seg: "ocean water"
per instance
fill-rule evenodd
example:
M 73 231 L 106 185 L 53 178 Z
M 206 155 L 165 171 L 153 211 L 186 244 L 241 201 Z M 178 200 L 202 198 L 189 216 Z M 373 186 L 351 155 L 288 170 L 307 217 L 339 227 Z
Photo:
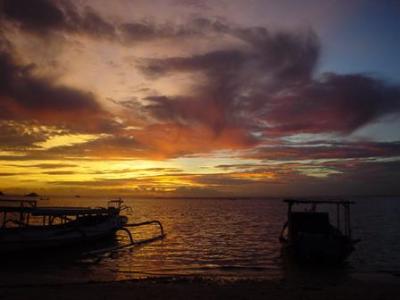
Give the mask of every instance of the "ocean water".
M 124 199 L 125 203 L 134 209 L 128 216 L 130 222 L 138 222 L 148 220 L 158 220 L 162 222 L 167 236 L 162 240 L 123 250 L 119 252 L 95 257 L 85 257 L 60 255 L 56 249 L 44 256 L 28 255 L 23 259 L 6 259 L 0 271 L 0 279 L 2 285 L 27 284 L 39 284 L 138 279 L 157 276 L 198 276 L 219 280 L 236 280 L 240 279 L 253 280 L 278 280 L 288 278 L 309 277 L 310 269 L 305 273 L 296 267 L 289 266 L 281 256 L 281 249 L 278 239 L 282 226 L 286 219 L 286 206 L 281 199 Z M 352 208 L 352 219 L 353 237 L 362 239 L 345 265 L 333 270 L 323 270 L 323 274 L 331 273 L 335 277 L 344 278 L 356 273 L 386 273 L 396 275 L 400 274 L 400 198 L 353 198 L 357 203 Z M 79 198 L 67 199 L 55 198 L 38 203 L 44 206 L 106 206 L 108 200 Z M 157 228 L 148 227 L 132 230 L 135 239 L 149 238 L 157 233 Z M 126 242 L 126 235 L 122 232 L 119 236 L 120 243 Z M 317 278 L 322 273 L 311 271 Z

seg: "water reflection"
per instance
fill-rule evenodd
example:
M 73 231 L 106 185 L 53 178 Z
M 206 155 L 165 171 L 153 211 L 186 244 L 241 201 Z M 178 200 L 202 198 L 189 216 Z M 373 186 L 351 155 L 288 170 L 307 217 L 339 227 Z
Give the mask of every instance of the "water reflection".
M 124 279 L 129 274 L 137 274 L 142 271 L 147 274 L 158 275 L 195 275 L 236 277 L 241 276 L 265 276 L 267 273 L 272 276 L 278 276 L 280 269 L 276 261 L 279 260 L 279 246 L 276 233 L 280 229 L 281 217 L 276 208 L 271 209 L 271 202 L 260 200 L 247 201 L 243 200 L 192 200 L 171 199 L 167 200 L 141 200 L 134 201 L 135 210 L 132 218 L 137 220 L 149 218 L 159 219 L 163 224 L 168 236 L 162 241 L 137 249 L 134 254 L 121 257 L 117 267 L 121 272 Z M 145 231 L 146 235 L 151 234 Z
M 400 250 L 399 239 L 400 225 L 395 213 L 400 211 L 397 202 L 377 202 L 359 201 L 353 211 L 354 235 L 364 240 L 350 259 L 349 264 L 339 269 L 325 270 L 297 268 L 287 264 L 281 257 L 281 248 L 278 239 L 281 228 L 286 218 L 286 205 L 277 199 L 242 199 L 238 200 L 176 199 L 145 199 L 141 200 L 125 199 L 126 204 L 134 208 L 128 222 L 138 222 L 156 218 L 161 221 L 167 234 L 165 239 L 105 256 L 99 260 L 77 258 L 70 255 L 58 255 L 54 252 L 44 257 L 28 257 L 26 261 L 12 262 L 2 268 L 0 274 L 3 284 L 20 283 L 78 282 L 96 280 L 114 280 L 140 278 L 151 276 L 172 276 L 199 275 L 205 277 L 222 279 L 284 279 L 288 282 L 295 282 L 299 280 L 314 282 L 333 282 L 343 280 L 353 271 L 369 271 L 390 266 L 398 272 L 400 264 L 396 253 Z M 53 199 L 40 204 L 50 206 L 106 206 L 107 200 L 78 198 L 80 199 Z M 151 226 L 132 230 L 135 239 L 143 239 L 158 233 L 158 228 Z M 117 237 L 122 244 L 127 237 L 122 233 Z M 371 253 L 375 254 L 376 260 L 371 259 Z M 380 228 L 385 228 L 388 232 L 382 233 Z M 383 251 L 383 246 L 391 245 Z

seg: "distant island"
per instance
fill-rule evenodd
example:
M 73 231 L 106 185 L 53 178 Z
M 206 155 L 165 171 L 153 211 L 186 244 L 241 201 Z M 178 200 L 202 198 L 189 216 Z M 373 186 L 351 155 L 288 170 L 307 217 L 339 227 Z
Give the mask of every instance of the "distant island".
M 26 197 L 39 197 L 39 195 L 37 193 L 33 192 L 30 193 L 23 196 Z

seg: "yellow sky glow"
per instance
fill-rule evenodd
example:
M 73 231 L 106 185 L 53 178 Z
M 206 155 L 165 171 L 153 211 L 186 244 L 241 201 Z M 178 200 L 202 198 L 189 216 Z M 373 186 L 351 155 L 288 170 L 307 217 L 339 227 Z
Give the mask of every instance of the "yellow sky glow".
M 36 143 L 35 146 L 42 148 L 44 150 L 62 146 L 71 146 L 75 145 L 89 142 L 97 139 L 101 136 L 97 135 L 85 134 L 69 134 L 67 135 L 57 135 L 50 137 L 50 138 L 43 142 Z

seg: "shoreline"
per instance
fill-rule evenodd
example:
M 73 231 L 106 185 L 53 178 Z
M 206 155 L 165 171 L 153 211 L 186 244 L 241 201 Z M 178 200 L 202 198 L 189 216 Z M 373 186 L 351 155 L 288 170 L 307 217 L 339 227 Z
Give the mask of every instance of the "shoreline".
M 58 299 L 56 300 L 73 299 L 83 299 L 87 300 L 96 299 L 164 299 L 267 299 L 287 300 L 294 299 L 340 299 L 344 300 L 348 299 L 377 300 L 395 299 L 400 293 L 400 277 L 384 274 L 359 274 L 342 282 L 320 282 L 316 283 L 304 282 L 292 282 L 286 279 L 278 280 L 244 280 L 230 281 L 222 280 L 218 281 L 196 277 L 161 277 L 141 279 L 132 279 L 117 281 L 91 281 L 79 283 L 52 284 L 12 285 L 0 286 L 0 299 Z

